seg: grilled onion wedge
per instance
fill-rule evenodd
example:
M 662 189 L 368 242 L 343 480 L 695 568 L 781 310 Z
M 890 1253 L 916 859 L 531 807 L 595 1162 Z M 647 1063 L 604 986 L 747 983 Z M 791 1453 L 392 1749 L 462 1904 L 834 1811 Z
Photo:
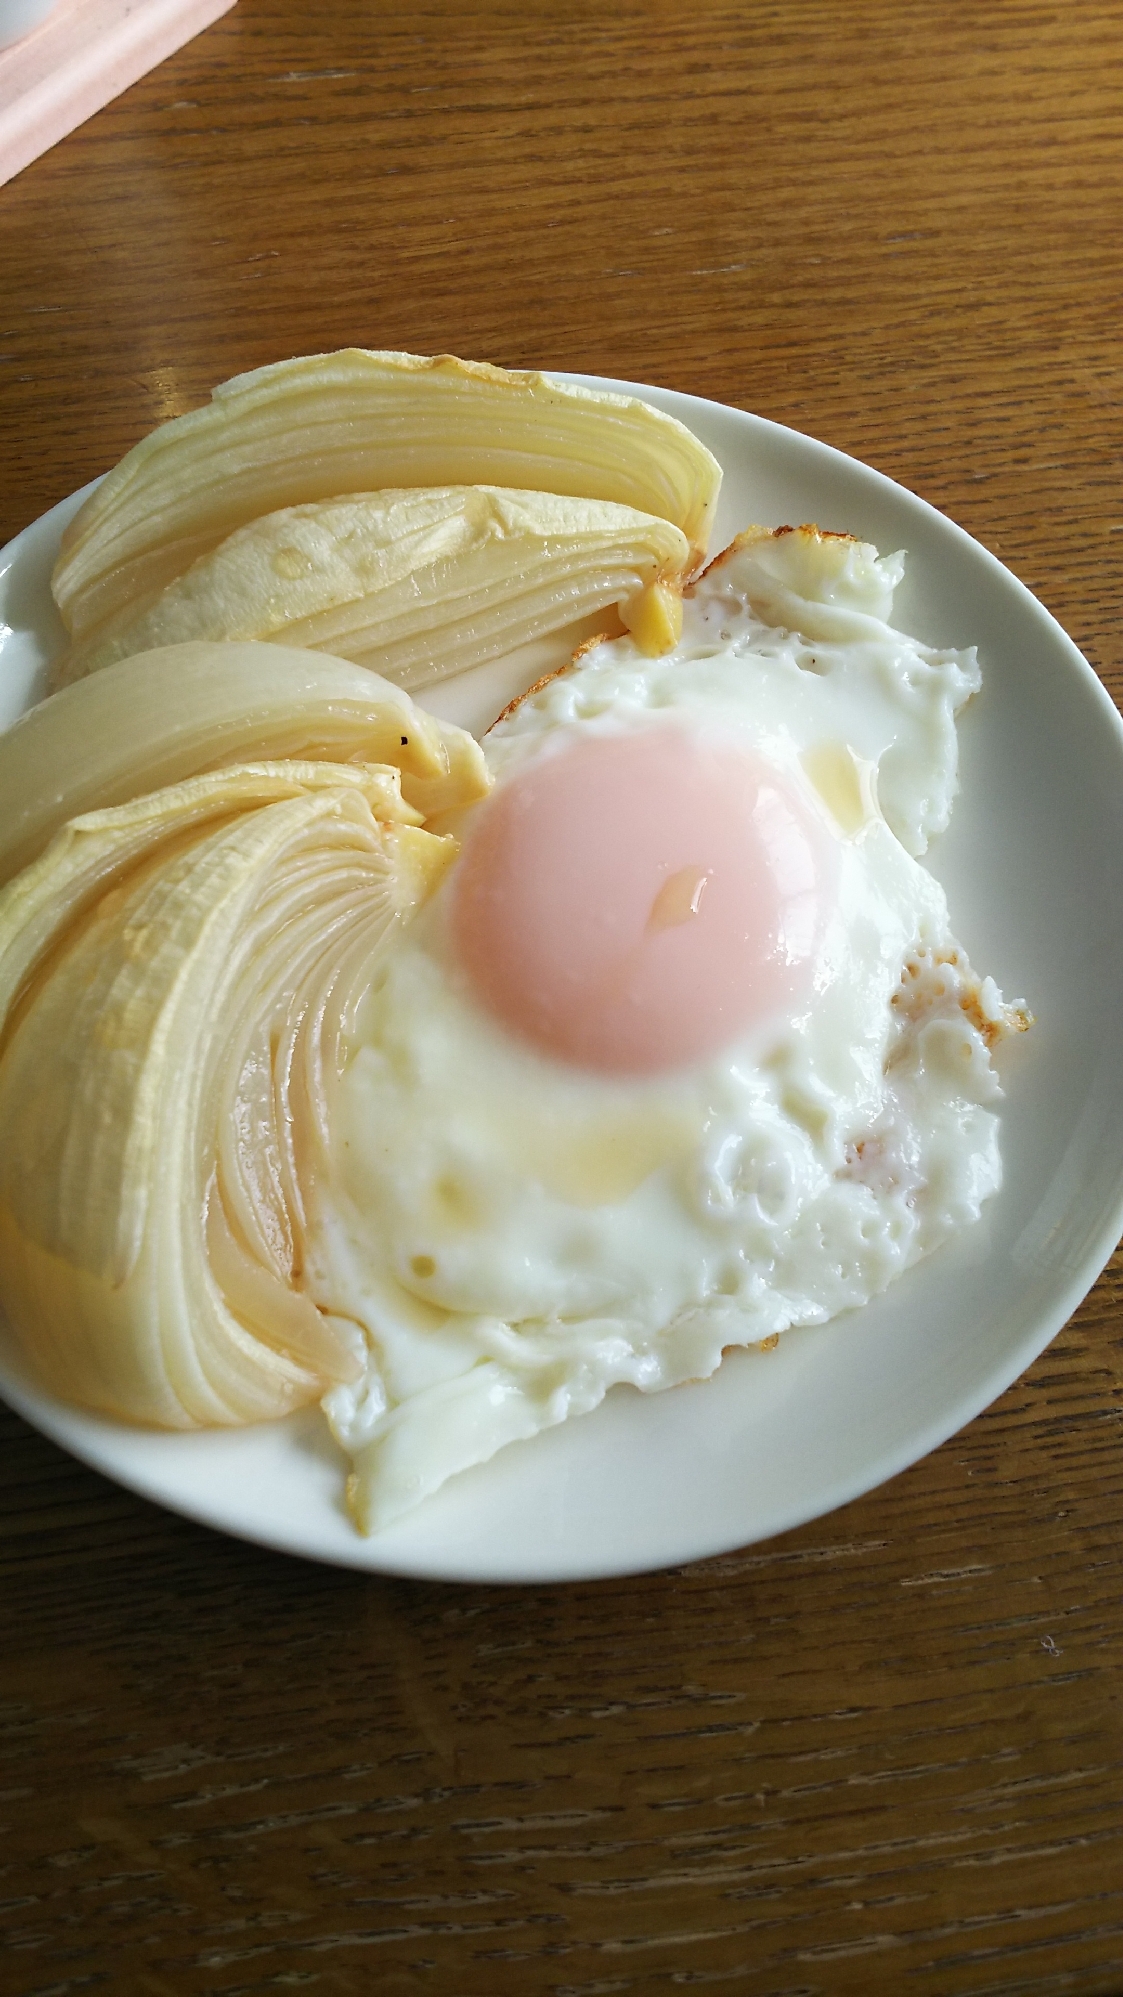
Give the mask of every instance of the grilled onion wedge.
M 412 691 L 554 637 L 567 655 L 575 648 L 565 637 L 590 617 L 616 615 L 640 631 L 651 620 L 644 594 L 659 590 L 672 603 L 683 584 L 691 551 L 684 533 L 668 521 L 615 503 L 493 487 L 422 487 L 349 496 L 275 511 L 240 528 L 144 605 L 135 603 L 62 657 L 54 681 L 62 685 L 138 651 L 189 640 L 267 640 L 325 651 L 369 667 Z
M 325 1091 L 349 1019 L 395 930 L 430 893 L 455 851 L 455 843 L 398 819 L 387 822 L 383 773 L 294 762 L 233 767 L 70 822 L 0 897 L 0 1300 L 40 1379 L 62 1397 L 127 1420 L 176 1428 L 258 1421 L 287 1413 L 358 1373 L 363 1347 L 359 1327 L 319 1306 L 306 1252 L 309 1211 L 325 1146 Z
M 705 446 L 679 421 L 636 398 L 452 358 L 350 349 L 338 353 L 289 359 L 237 377 L 215 389 L 209 405 L 166 423 L 136 445 L 88 498 L 67 528 L 52 582 L 62 619 L 76 642 L 84 642 L 136 601 L 147 601 L 245 523 L 284 508 L 358 492 L 416 486 L 495 485 L 619 503 L 665 520 L 682 529 L 696 567 L 704 556 L 721 480 L 720 467 Z
M 401 689 L 349 662 L 281 645 L 195 642 L 137 655 L 58 692 L 29 711 L 0 737 L 0 884 L 12 878 L 68 819 L 239 761 L 288 759 L 384 765 L 383 787 L 396 785 L 422 819 L 457 809 L 486 793 L 490 782 L 480 747 L 467 733 L 420 710 Z

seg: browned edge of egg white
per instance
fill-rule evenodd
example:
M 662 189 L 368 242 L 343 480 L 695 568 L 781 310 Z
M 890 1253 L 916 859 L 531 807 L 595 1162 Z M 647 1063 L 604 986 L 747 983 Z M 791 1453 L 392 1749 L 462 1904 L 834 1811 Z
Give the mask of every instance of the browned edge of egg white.
M 959 1008 L 990 1050 L 1009 1033 L 1019 1034 L 1029 1030 L 1034 1023 L 1033 1013 L 1022 1003 L 1004 1004 L 999 1019 L 991 1019 L 983 1011 L 981 1000 L 982 980 L 973 972 L 958 1000 Z M 914 954 L 904 963 L 901 982 L 891 997 L 890 1004 L 910 1018 L 914 1016 L 909 1004 L 909 986 L 920 976 L 921 964 Z M 933 951 L 932 960 L 935 965 L 949 965 L 962 973 L 966 969 L 964 956 L 958 948 Z
M 684 597 L 691 596 L 697 584 L 721 564 L 746 547 L 767 540 L 778 540 L 793 533 L 803 533 L 822 541 L 835 539 L 857 544 L 859 538 L 847 532 L 821 529 L 812 522 L 798 526 L 782 525 L 774 529 L 752 524 L 737 534 L 731 542 L 698 571 L 683 588 Z M 516 712 L 521 705 L 560 677 L 573 670 L 588 653 L 599 645 L 627 633 L 623 628 L 615 632 L 607 627 L 583 641 L 569 660 L 550 673 L 543 675 L 522 693 L 511 700 L 494 719 L 485 734 Z
M 859 545 L 859 537 L 844 531 L 823 529 L 812 523 L 803 523 L 799 526 L 783 525 L 771 530 L 759 525 L 751 525 L 742 531 L 706 565 L 684 590 L 684 595 L 691 595 L 696 585 L 724 562 L 745 548 L 769 540 L 779 540 L 794 533 L 812 537 L 818 541 L 837 540 Z
M 586 638 L 573 653 L 572 657 L 551 672 L 542 676 L 523 692 L 515 697 L 508 703 L 484 732 L 484 736 L 519 709 L 521 705 L 561 677 L 574 670 L 585 655 L 601 644 L 627 634 L 622 630 L 615 632 L 607 628 Z

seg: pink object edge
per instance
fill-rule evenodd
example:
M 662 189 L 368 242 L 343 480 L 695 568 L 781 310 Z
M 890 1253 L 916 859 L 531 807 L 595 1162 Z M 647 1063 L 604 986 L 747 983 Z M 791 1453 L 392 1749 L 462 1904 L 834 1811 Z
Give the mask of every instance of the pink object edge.
M 23 39 L 0 52 L 0 186 L 234 6 L 237 0 L 73 0 L 59 7 Z

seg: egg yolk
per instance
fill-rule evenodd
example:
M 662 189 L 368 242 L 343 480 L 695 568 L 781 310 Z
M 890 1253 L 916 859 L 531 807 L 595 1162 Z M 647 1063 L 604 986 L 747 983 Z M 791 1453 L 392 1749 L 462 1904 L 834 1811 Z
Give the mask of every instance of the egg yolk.
M 589 1069 L 626 1075 L 652 1073 L 702 1058 L 796 1002 L 807 989 L 835 873 L 832 837 L 789 778 L 750 751 L 690 734 L 675 725 L 655 723 L 628 734 L 598 736 L 554 749 L 500 785 L 479 812 L 457 867 L 451 910 L 452 947 L 476 997 L 499 1022 L 549 1055 Z

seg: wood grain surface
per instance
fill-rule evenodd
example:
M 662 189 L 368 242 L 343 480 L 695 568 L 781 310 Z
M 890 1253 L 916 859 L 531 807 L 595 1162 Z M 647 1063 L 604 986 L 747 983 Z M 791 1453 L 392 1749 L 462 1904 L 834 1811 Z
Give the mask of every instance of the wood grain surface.
M 884 1489 L 778 1541 L 653 1578 L 540 1590 L 413 1585 L 316 1568 L 222 1539 L 122 1494 L 0 1410 L 0 1990 L 15 1997 L 69 1993 L 431 1992 L 440 1997 L 594 1997 L 729 1988 L 769 1997 L 1123 1992 L 1123 1272 L 1118 1261 L 1026 1378 L 966 1431 Z M 0 541 L 110 463 L 156 422 L 199 403 L 216 380 L 269 359 L 353 342 L 631 376 L 753 409 L 864 458 L 939 506 L 998 554 L 1058 616 L 1118 699 L 1123 695 L 1123 255 L 1123 10 L 1094 0 L 776 5 L 365 6 L 358 0 L 241 0 L 235 11 L 0 192 Z

